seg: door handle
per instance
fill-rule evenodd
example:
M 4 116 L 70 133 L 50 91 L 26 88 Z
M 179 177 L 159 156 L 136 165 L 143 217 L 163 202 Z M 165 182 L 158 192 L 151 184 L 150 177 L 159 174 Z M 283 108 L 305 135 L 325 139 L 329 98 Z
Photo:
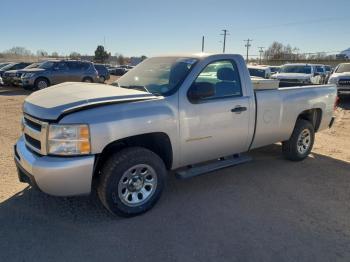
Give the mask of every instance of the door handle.
M 235 108 L 231 109 L 231 112 L 238 113 L 240 113 L 247 110 L 247 107 L 237 106 Z

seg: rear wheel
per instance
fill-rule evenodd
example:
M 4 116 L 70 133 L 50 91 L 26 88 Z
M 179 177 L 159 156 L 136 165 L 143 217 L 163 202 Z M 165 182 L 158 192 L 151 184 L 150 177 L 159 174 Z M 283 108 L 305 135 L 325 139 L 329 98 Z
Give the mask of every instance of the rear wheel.
M 101 83 L 104 83 L 105 81 L 105 77 L 104 76 L 100 76 L 99 78 Z
M 153 207 L 160 197 L 164 186 L 167 172 L 164 164 L 160 157 L 148 149 L 137 147 L 124 149 L 113 155 L 107 160 L 102 169 L 99 184 L 97 189 L 99 197 L 102 203 L 111 213 L 127 217 L 142 214 Z
M 299 119 L 296 123 L 295 127 L 291 136 L 289 140 L 282 142 L 282 150 L 285 157 L 290 160 L 295 161 L 300 161 L 304 159 L 308 156 L 312 149 L 314 142 L 314 128 L 312 124 L 307 120 Z
M 88 77 L 85 77 L 85 79 L 84 77 L 82 81 L 88 83 L 93 83 L 93 82 L 92 78 Z
M 39 90 L 47 88 L 49 85 L 49 83 L 47 79 L 43 78 L 39 78 L 35 80 L 34 85 L 35 89 Z

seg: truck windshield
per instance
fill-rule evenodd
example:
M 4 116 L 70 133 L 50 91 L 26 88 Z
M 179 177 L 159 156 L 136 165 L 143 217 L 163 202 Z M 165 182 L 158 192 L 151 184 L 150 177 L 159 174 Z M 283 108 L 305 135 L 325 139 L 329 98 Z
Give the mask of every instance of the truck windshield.
M 285 65 L 287 66 L 282 66 L 280 70 L 280 73 L 296 73 L 307 74 L 311 74 L 311 66 L 297 65 Z
M 250 75 L 253 76 L 264 78 L 266 77 L 265 70 L 261 69 L 253 68 L 248 68 Z
M 336 73 L 339 73 L 350 72 L 350 64 L 340 64 L 336 70 Z
M 156 57 L 154 58 L 150 58 L 144 61 L 116 81 L 112 85 L 120 87 L 140 90 L 149 92 L 158 95 L 167 96 L 171 94 L 184 80 L 198 59 L 181 57 Z

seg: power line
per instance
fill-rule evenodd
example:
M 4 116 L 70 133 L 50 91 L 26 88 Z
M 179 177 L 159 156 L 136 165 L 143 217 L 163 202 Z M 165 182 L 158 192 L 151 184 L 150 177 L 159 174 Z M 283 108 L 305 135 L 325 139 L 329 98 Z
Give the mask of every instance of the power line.
M 251 46 L 250 42 L 254 40 L 247 38 L 249 39 L 243 41 L 247 43 L 245 44 L 246 50 L 246 61 L 248 64 L 249 50 L 249 49 Z
M 223 31 L 223 34 L 219 34 L 224 36 L 223 43 L 223 53 L 225 53 L 226 41 L 226 36 L 229 35 L 228 30 L 226 29 L 221 30 Z

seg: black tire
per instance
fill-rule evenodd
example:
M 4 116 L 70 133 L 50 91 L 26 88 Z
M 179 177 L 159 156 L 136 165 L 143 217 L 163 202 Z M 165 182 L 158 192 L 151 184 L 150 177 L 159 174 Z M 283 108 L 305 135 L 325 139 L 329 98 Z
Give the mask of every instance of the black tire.
M 139 215 L 147 211 L 153 207 L 161 196 L 165 184 L 167 172 L 164 163 L 160 157 L 151 151 L 147 149 L 139 147 L 130 147 L 122 150 L 114 154 L 105 162 L 101 171 L 101 174 L 97 188 L 99 198 L 104 206 L 113 214 L 125 217 L 129 217 Z M 136 206 L 131 206 L 125 203 L 125 199 L 120 193 L 124 191 L 119 191 L 119 186 L 125 179 L 125 174 L 131 169 L 140 164 L 143 165 L 147 165 L 151 167 L 155 173 L 157 183 L 148 199 Z M 129 187 L 131 179 L 126 183 Z M 127 194 L 132 194 L 131 193 L 127 190 Z
M 49 81 L 45 78 L 40 77 L 36 79 L 34 83 L 34 89 L 37 90 L 43 89 L 49 87 L 50 85 Z M 43 86 L 42 83 L 46 85 L 47 86 Z
M 84 77 L 82 80 L 82 82 L 93 83 L 94 82 L 92 78 L 90 77 Z
M 298 119 L 295 126 L 292 134 L 289 140 L 282 142 L 282 151 L 286 159 L 293 161 L 300 161 L 304 159 L 308 156 L 312 149 L 314 142 L 314 138 L 315 134 L 313 125 L 308 121 L 302 119 Z M 304 144 L 300 145 L 299 143 L 303 132 L 305 133 L 309 132 L 309 138 L 308 140 L 305 136 L 306 141 L 310 140 L 309 141 L 307 148 Z M 302 147 L 299 151 L 298 147 Z

